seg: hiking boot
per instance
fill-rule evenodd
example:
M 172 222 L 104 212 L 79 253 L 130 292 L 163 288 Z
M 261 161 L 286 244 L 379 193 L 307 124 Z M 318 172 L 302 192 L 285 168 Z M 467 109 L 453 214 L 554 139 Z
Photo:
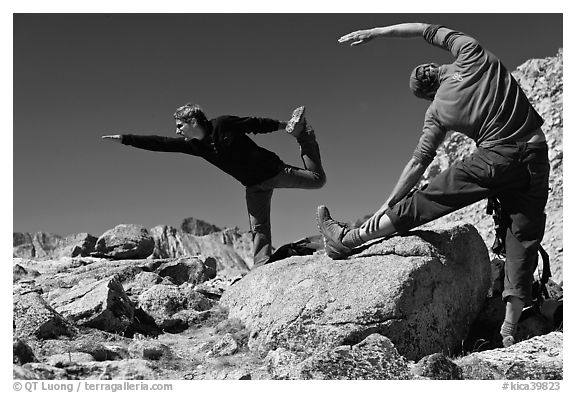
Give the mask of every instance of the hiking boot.
M 351 254 L 352 250 L 344 245 L 343 245 L 341 240 L 348 230 L 344 225 L 332 219 L 328 210 L 327 207 L 322 205 L 317 208 L 317 221 L 318 227 L 323 237 L 325 250 L 328 256 L 332 259 L 345 259 Z
M 300 135 L 306 128 L 306 124 L 304 115 L 305 113 L 305 108 L 306 107 L 302 106 L 295 109 L 292 114 L 291 118 L 288 122 L 286 127 L 286 131 L 293 136 L 298 139 Z
M 504 336 L 502 339 L 502 344 L 504 348 L 510 347 L 511 346 L 515 344 L 515 340 L 513 336 L 509 335 L 508 336 Z

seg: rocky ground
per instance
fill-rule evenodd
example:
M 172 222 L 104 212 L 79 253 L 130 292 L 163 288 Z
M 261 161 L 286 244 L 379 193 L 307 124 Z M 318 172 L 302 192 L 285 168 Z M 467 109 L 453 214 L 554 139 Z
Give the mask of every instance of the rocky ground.
M 222 229 L 193 218 L 185 219 L 179 228 L 164 226 L 148 229 L 132 225 L 119 225 L 98 237 L 84 233 L 65 237 L 46 233 L 13 233 L 13 362 L 15 379 L 397 379 L 563 379 L 563 301 L 562 286 L 562 240 L 562 50 L 555 57 L 527 61 L 513 73 L 546 121 L 544 128 L 549 143 L 552 168 L 547 233 L 543 243 L 551 256 L 553 279 L 546 287 L 552 298 L 523 312 L 516 344 L 503 349 L 497 333 L 504 313 L 501 291 L 500 262 L 490 254 L 492 219 L 484 214 L 485 203 L 477 204 L 404 236 L 368 244 L 346 261 L 332 261 L 320 250 L 311 255 L 289 257 L 252 271 L 251 236 L 236 229 Z M 445 144 L 423 181 L 473 149 L 454 134 Z
M 502 350 L 496 336 L 504 310 L 500 296 L 486 298 L 494 284 L 488 252 L 477 230 L 472 225 L 447 225 L 367 245 L 347 261 L 331 261 L 322 251 L 306 256 L 295 256 L 269 264 L 244 275 L 228 276 L 229 270 L 214 257 L 201 255 L 172 258 L 153 258 L 152 236 L 140 227 L 118 226 L 98 239 L 97 256 L 44 259 L 14 258 L 14 377 L 18 379 L 435 379 L 562 379 L 562 316 L 561 289 L 556 288 L 555 298 L 548 301 L 549 312 L 531 312 L 523 318 L 518 338 L 523 342 Z M 541 347 L 549 348 L 545 357 L 534 357 Z

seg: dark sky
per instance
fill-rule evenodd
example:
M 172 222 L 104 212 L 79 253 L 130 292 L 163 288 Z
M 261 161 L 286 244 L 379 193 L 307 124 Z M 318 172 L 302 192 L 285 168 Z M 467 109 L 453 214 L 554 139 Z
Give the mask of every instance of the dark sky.
M 412 96 L 408 88 L 408 76 L 415 65 L 429 61 L 444 63 L 453 61 L 449 53 L 428 45 L 423 39 L 403 40 L 379 40 L 354 48 L 336 42 L 340 36 L 354 30 L 410 21 L 437 23 L 471 34 L 503 61 L 512 70 L 528 59 L 553 56 L 563 44 L 563 18 L 561 14 L 98 14 L 14 14 L 13 231 L 46 231 L 64 235 L 86 231 L 97 236 L 120 223 L 139 224 L 149 228 L 161 224 L 178 226 L 183 218 L 193 216 L 223 227 L 237 226 L 249 229 L 242 184 L 199 158 L 180 154 L 149 152 L 101 140 L 99 136 L 112 133 L 135 133 L 174 136 L 173 109 L 189 101 L 201 104 L 210 118 L 225 114 L 287 119 L 295 106 L 307 105 L 309 122 L 316 128 L 328 181 L 323 190 L 276 190 L 272 204 L 272 232 L 275 246 L 317 233 L 314 216 L 316 205 L 327 204 L 338 220 L 350 221 L 377 210 L 387 197 L 419 138 L 426 103 Z M 259 144 L 276 152 L 286 163 L 301 166 L 298 147 L 292 137 L 280 132 L 252 137 Z

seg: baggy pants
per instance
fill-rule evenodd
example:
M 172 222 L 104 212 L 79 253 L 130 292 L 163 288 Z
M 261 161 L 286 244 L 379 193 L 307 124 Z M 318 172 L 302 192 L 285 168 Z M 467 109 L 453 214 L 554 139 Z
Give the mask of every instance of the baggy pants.
M 277 175 L 257 185 L 246 187 L 246 201 L 252 229 L 254 256 L 254 264 L 253 269 L 267 263 L 272 253 L 272 245 L 270 216 L 271 200 L 274 188 L 319 189 L 326 183 L 326 177 L 321 162 L 319 147 L 313 133 L 304 135 L 298 141 L 304 168 L 300 168 L 284 164 Z
M 546 142 L 532 143 L 521 142 L 485 148 L 479 148 L 470 156 L 452 166 L 433 179 L 428 186 L 411 194 L 389 209 L 385 211 L 398 233 L 402 234 L 413 228 L 431 221 L 486 198 L 497 197 L 501 202 L 503 218 L 509 223 L 506 236 L 506 252 L 505 275 L 503 298 L 511 296 L 518 297 L 528 304 L 532 301 L 531 291 L 533 274 L 537 266 L 537 256 L 538 248 L 544 234 L 546 221 L 545 208 L 548 196 L 549 171 L 548 148 Z M 369 228 L 371 223 L 364 224 Z M 374 222 L 374 217 L 368 220 Z

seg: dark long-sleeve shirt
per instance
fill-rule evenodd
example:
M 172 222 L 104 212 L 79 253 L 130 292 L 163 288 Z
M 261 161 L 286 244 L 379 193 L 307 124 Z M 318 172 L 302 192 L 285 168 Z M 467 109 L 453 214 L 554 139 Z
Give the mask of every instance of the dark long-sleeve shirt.
M 274 153 L 259 146 L 245 134 L 250 133 L 257 134 L 274 132 L 279 129 L 279 122 L 271 119 L 251 117 L 221 116 L 209 121 L 208 132 L 204 139 L 200 140 L 193 139 L 189 140 L 181 137 L 150 136 L 126 134 L 122 135 L 122 143 L 143 149 L 162 152 L 177 152 L 201 157 L 235 178 L 245 186 L 255 185 L 278 174 L 283 164 L 279 157 Z
M 433 159 L 436 150 L 449 130 L 460 132 L 473 139 L 479 147 L 488 148 L 499 144 L 512 143 L 519 138 L 529 135 L 543 124 L 543 120 L 530 103 L 528 99 L 511 74 L 496 56 L 482 47 L 475 39 L 460 32 L 436 25 L 431 25 L 424 31 L 424 39 L 431 44 L 451 52 L 456 59 L 453 63 L 440 66 L 439 73 L 440 85 L 433 101 L 426 112 L 422 136 L 414 154 L 415 158 L 428 163 Z

